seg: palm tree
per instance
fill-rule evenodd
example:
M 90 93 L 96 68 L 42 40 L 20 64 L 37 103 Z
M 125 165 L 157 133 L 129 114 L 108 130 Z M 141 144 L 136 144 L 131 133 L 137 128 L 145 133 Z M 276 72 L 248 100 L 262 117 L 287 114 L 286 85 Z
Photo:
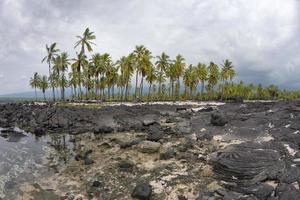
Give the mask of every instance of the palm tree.
M 49 46 L 46 44 L 47 55 L 42 59 L 42 62 L 46 61 L 48 63 L 49 71 L 49 78 L 51 78 L 50 81 L 52 88 L 53 101 L 55 101 L 55 97 L 54 86 L 53 80 L 51 74 L 51 65 L 52 59 L 56 56 L 58 51 L 60 50 L 56 49 L 56 43 L 53 43 Z
M 177 93 L 177 97 L 179 101 L 180 85 L 180 78 L 182 75 L 184 71 L 185 64 L 184 61 L 185 59 L 179 54 L 178 54 L 175 59 L 174 62 L 175 72 L 177 80 L 177 87 L 176 89 Z
M 193 90 L 194 90 L 196 86 L 198 81 L 197 73 L 197 69 L 198 68 L 194 67 L 191 63 L 188 68 L 185 70 L 184 74 L 183 79 L 185 86 L 189 88 L 189 96 L 191 100 L 193 96 Z
M 145 46 L 141 45 L 140 46 L 136 46 L 134 52 L 133 50 L 133 54 L 135 57 L 135 65 L 136 75 L 135 92 L 135 98 L 137 98 L 138 88 L 138 78 L 140 73 L 141 73 L 143 58 L 143 56 L 146 50 Z
M 150 51 L 146 49 L 143 55 L 141 65 L 141 74 L 142 76 L 140 86 L 140 96 L 142 99 L 143 95 L 143 84 L 144 78 L 147 74 L 147 72 L 148 72 L 151 67 L 152 69 L 153 63 L 152 65 L 151 58 L 152 58 L 151 53 Z
M 125 100 L 129 99 L 128 98 L 128 89 L 130 80 L 135 68 L 135 57 L 133 53 L 129 54 L 126 58 L 125 56 L 121 57 L 116 63 L 117 67 L 120 71 L 120 83 L 124 88 L 125 86 Z
M 167 69 L 169 66 L 169 61 L 170 63 L 169 56 L 163 52 L 161 55 L 162 56 L 157 56 L 157 60 L 158 59 L 155 64 L 156 64 L 157 70 L 159 71 L 158 76 L 157 78 L 159 83 L 159 87 L 158 92 L 160 96 L 161 94 L 161 86 L 162 84 L 165 80 L 165 73 Z
M 166 75 L 169 79 L 169 96 L 173 101 L 174 99 L 174 83 L 176 80 L 177 75 L 176 70 L 175 64 L 174 63 L 170 63 L 169 67 L 166 70 Z
M 206 65 L 201 63 L 198 63 L 197 68 L 197 73 L 199 81 L 201 81 L 201 94 L 203 94 L 205 86 L 205 81 L 206 81 L 208 77 L 207 77 L 208 75 Z
M 65 71 L 67 71 L 69 63 L 68 54 L 65 52 L 63 52 L 55 58 L 53 60 L 53 71 L 57 73 L 59 78 L 59 84 L 61 88 L 61 97 L 63 101 L 65 98 L 65 90 L 66 84 Z
M 156 69 L 152 66 L 150 66 L 147 71 L 146 79 L 149 83 L 148 99 L 150 99 L 150 96 L 153 82 L 157 79 L 157 73 Z
M 87 65 L 88 61 L 87 62 L 86 57 L 83 53 L 79 53 L 78 55 L 77 53 L 77 58 L 73 59 L 71 59 L 75 62 L 73 63 L 72 63 L 71 67 L 73 68 L 71 69 L 76 68 L 77 73 L 78 77 L 78 83 L 79 91 L 78 95 L 80 96 L 80 99 L 82 99 L 82 91 L 81 87 L 82 83 L 81 71 L 84 67 L 85 66 Z
M 75 48 L 79 46 L 79 45 L 81 46 L 81 50 L 80 53 L 85 54 L 85 49 L 86 47 L 89 52 L 93 51 L 92 46 L 92 45 L 95 45 L 95 43 L 91 42 L 96 39 L 96 37 L 93 32 L 90 31 L 89 28 L 86 28 L 82 36 L 75 36 L 80 39 L 75 43 Z
M 208 67 L 208 87 L 210 94 L 213 91 L 214 87 L 218 82 L 220 74 L 219 72 L 219 68 L 215 63 L 211 62 L 210 63 Z
M 48 78 L 45 74 L 39 81 L 40 81 L 38 85 L 39 89 L 41 89 L 43 93 L 44 99 L 46 101 L 45 91 L 47 90 L 49 86 Z
M 40 79 L 41 79 L 38 73 L 36 71 L 33 76 L 30 80 L 30 86 L 35 89 L 35 98 L 37 102 L 37 93 L 36 89 L 39 87 Z

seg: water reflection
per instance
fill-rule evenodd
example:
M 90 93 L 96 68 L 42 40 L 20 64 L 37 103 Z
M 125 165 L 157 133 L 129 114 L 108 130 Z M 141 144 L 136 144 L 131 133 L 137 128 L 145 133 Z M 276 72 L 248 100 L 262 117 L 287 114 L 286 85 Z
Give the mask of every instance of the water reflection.
M 19 187 L 24 183 L 37 183 L 41 180 L 58 172 L 60 167 L 69 161 L 73 153 L 74 145 L 71 141 L 75 140 L 67 134 L 53 134 L 37 137 L 20 129 L 16 128 L 4 129 L 0 127 L 0 199 L 15 199 L 19 192 Z

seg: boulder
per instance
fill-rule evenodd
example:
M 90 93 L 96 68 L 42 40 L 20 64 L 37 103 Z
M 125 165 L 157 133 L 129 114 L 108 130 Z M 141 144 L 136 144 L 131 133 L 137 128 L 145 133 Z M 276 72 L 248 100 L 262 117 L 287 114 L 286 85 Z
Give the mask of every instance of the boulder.
M 263 182 L 266 180 L 274 180 L 279 178 L 284 173 L 286 173 L 286 151 L 282 144 L 272 141 L 270 142 L 264 142 L 260 143 L 250 142 L 246 142 L 239 144 L 229 146 L 212 154 L 212 157 L 209 163 L 213 166 L 213 170 L 219 179 L 227 183 L 225 186 L 229 187 L 234 191 L 245 194 L 254 195 L 259 199 L 265 199 L 273 192 L 273 188 Z
M 211 119 L 210 121 L 212 125 L 217 126 L 224 126 L 228 122 L 226 118 L 223 113 L 217 112 L 215 112 L 211 114 Z
M 163 138 L 163 131 L 161 130 L 159 125 L 151 125 L 149 128 L 148 133 L 147 140 L 154 141 L 156 142 Z
M 138 184 L 134 189 L 131 195 L 132 198 L 134 198 L 142 200 L 149 200 L 151 196 L 152 192 L 152 189 L 150 185 L 146 183 L 141 183 L 143 184 Z
M 147 141 L 141 141 L 143 142 L 139 143 L 137 147 L 138 147 L 138 151 L 142 152 L 143 153 L 154 153 L 159 151 L 161 144 L 157 142 Z

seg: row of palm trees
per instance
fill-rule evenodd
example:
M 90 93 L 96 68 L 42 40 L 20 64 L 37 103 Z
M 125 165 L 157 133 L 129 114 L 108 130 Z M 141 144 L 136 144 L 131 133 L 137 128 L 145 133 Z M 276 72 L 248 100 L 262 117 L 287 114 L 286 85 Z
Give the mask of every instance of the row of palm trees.
M 81 36 L 77 36 L 78 40 L 75 44 L 74 48 L 80 51 L 76 53 L 76 57 L 71 59 L 66 52 L 60 52 L 56 43 L 51 44 L 50 46 L 46 45 L 47 54 L 42 61 L 47 63 L 49 72 L 49 79 L 45 76 L 41 76 L 35 73 L 29 84 L 34 88 L 38 88 L 42 89 L 44 94 L 48 86 L 52 89 L 53 100 L 59 99 L 59 95 L 55 91 L 60 87 L 60 99 L 65 100 L 65 94 L 66 88 L 71 88 L 71 99 L 104 99 L 115 100 L 113 99 L 126 100 L 138 99 L 159 100 L 204 99 L 218 98 L 221 99 L 236 95 L 235 89 L 242 85 L 236 84 L 232 81 L 236 74 L 232 62 L 227 59 L 219 66 L 212 61 L 208 64 L 200 63 L 196 65 L 186 65 L 185 60 L 182 55 L 178 54 L 173 60 L 164 52 L 160 55 L 155 57 L 144 45 L 137 46 L 128 56 L 123 56 L 114 63 L 109 53 L 96 53 L 92 54 L 95 37 L 94 33 L 87 28 Z M 148 85 L 148 94 L 144 93 L 145 81 Z M 131 82 L 135 82 L 135 87 L 132 86 Z M 118 93 L 114 92 L 117 87 Z M 183 82 L 184 87 L 180 86 Z M 132 79 L 135 75 L 135 80 Z

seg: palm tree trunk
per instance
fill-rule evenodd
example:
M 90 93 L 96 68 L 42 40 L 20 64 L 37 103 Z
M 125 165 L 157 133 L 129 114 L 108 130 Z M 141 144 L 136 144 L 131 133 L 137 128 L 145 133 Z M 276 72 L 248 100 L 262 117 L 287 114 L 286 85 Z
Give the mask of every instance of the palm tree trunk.
M 203 94 L 204 90 L 204 80 L 200 81 L 202 82 L 201 94 Z
M 152 82 L 150 82 L 150 84 L 148 94 L 148 102 L 150 100 L 150 96 L 151 92 Z
M 37 102 L 37 96 L 36 85 L 35 87 L 35 98 Z
M 136 73 L 136 78 L 135 91 L 135 100 L 137 98 L 138 86 L 137 88 L 138 82 L 138 69 Z
M 140 99 L 144 98 L 143 97 L 143 81 L 144 77 L 142 74 L 142 77 L 140 85 Z
M 64 75 L 64 71 L 62 71 L 62 99 L 64 102 L 65 98 L 65 86 L 64 83 L 65 85 Z
M 52 87 L 52 89 L 53 101 L 55 101 L 55 94 L 53 81 L 53 77 L 51 75 L 51 67 L 50 60 L 48 63 L 49 67 L 49 71 L 50 83 Z
M 180 81 L 178 76 L 177 81 L 177 97 L 179 101 L 180 93 Z
M 46 101 L 45 90 L 43 88 L 43 91 L 44 101 Z

